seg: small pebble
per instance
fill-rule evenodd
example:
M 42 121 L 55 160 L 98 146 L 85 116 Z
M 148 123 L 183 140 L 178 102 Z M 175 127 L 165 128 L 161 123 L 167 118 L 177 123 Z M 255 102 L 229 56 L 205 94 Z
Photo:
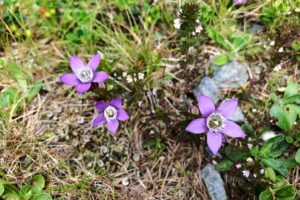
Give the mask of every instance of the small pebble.
M 122 185 L 127 186 L 129 185 L 129 182 L 128 177 L 126 177 L 122 179 Z
M 133 155 L 133 159 L 136 163 L 137 162 L 141 159 L 140 158 L 139 154 L 135 153 Z

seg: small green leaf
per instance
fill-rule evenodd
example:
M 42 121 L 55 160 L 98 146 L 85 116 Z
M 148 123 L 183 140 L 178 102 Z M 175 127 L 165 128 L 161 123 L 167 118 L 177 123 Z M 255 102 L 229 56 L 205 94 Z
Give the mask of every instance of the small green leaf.
M 234 163 L 229 160 L 225 160 L 221 162 L 216 166 L 216 169 L 219 171 L 226 171 L 230 170 L 232 165 L 234 165 L 232 164 Z
M 284 136 L 280 135 L 279 135 L 275 137 L 270 139 L 264 143 L 260 151 L 260 155 L 265 158 L 267 157 L 272 158 L 278 157 L 287 149 L 289 145 L 286 141 Z
M 232 44 L 234 47 L 236 52 L 237 51 L 238 51 L 243 48 L 248 44 L 250 43 L 252 39 L 252 35 L 250 34 L 240 34 L 238 35 L 233 35 L 231 39 L 232 40 Z
M 251 147 L 250 153 L 251 151 L 251 155 L 254 157 L 257 157 L 259 154 L 259 148 L 260 147 L 256 146 L 252 148 Z
M 300 148 L 299 148 L 296 153 L 295 156 L 295 158 L 296 162 L 300 163 Z
M 26 200 L 30 199 L 31 195 L 32 195 L 31 186 L 26 186 L 22 187 L 19 193 L 21 197 L 21 198 Z
M 294 200 L 294 199 L 296 195 L 296 190 L 293 185 L 282 185 L 282 186 L 275 188 L 274 188 L 276 199 L 277 200 Z
M 294 95 L 298 94 L 300 89 L 300 85 L 299 85 L 295 83 L 289 83 L 287 86 L 286 90 L 285 88 L 284 98 L 285 100 L 289 97 L 293 95 Z
M 2 183 L 0 183 L 0 197 L 4 192 L 4 187 Z
M 269 167 L 267 167 L 265 171 L 265 177 L 268 178 L 274 182 L 276 181 L 276 175 L 273 169 Z
M 281 160 L 277 160 L 281 163 L 281 165 L 289 169 L 291 168 L 295 168 L 295 167 L 299 166 L 299 163 L 296 162 L 295 159 L 279 159 Z
M 291 144 L 292 142 L 293 144 L 293 137 L 291 136 L 286 136 L 286 139 L 287 143 Z
M 31 88 L 27 94 L 25 94 L 26 96 L 27 101 L 30 102 L 35 98 L 33 97 L 36 97 L 42 87 L 42 81 L 38 80 L 40 81 L 37 81 L 33 84 Z
M 300 94 L 295 94 L 293 95 L 292 95 L 288 97 L 285 98 L 284 103 L 287 104 L 291 104 L 295 103 L 296 104 L 300 104 Z
M 262 159 L 262 163 L 267 166 L 272 168 L 278 172 L 283 176 L 287 177 L 288 175 L 288 169 L 284 166 L 282 165 L 280 161 L 272 159 Z
M 267 188 L 267 189 L 260 193 L 259 198 L 259 200 L 272 200 L 273 198 L 272 199 L 272 194 L 270 190 Z
M 239 149 L 231 145 L 230 145 L 225 148 L 225 155 L 232 161 L 237 161 L 243 159 L 245 159 L 249 157 L 249 153 L 241 149 Z
M 227 63 L 228 62 L 228 58 L 227 55 L 223 54 L 215 56 L 213 60 L 213 64 L 218 65 L 223 65 Z
M 42 191 L 42 190 L 45 186 L 45 180 L 43 176 L 41 175 L 35 175 L 32 180 L 33 180 L 32 191 L 33 194 L 35 194 L 41 191 Z
M 52 200 L 52 198 L 48 193 L 44 192 L 40 193 L 39 193 L 35 195 L 32 199 L 33 200 Z

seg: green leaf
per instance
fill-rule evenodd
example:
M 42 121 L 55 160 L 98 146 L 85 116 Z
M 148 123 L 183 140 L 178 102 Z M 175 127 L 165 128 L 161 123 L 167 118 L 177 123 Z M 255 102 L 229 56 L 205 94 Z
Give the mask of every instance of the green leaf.
M 228 58 L 227 55 L 223 54 L 215 56 L 213 60 L 213 64 L 218 65 L 223 65 L 227 63 L 228 62 Z
M 20 67 L 15 63 L 10 63 L 8 66 L 8 71 L 9 75 L 17 81 L 21 87 L 25 95 L 26 93 L 27 95 L 28 90 L 28 86 L 27 82 L 26 77 L 21 71 Z
M 21 198 L 26 200 L 30 199 L 30 198 L 32 194 L 31 186 L 26 186 L 22 187 L 19 193 L 21 197 Z
M 214 41 L 218 44 L 222 46 L 224 48 L 228 50 L 231 50 L 232 52 L 232 49 L 230 45 L 226 43 L 225 39 L 217 30 L 210 26 L 207 27 L 208 36 Z
M 278 172 L 283 176 L 287 177 L 288 175 L 288 171 L 286 167 L 282 165 L 280 161 L 272 159 L 262 159 L 262 163 L 267 166 L 272 168 L 276 171 Z
M 267 167 L 265 171 L 265 177 L 268 178 L 274 182 L 276 181 L 276 175 L 273 169 L 269 167 Z
M 230 170 L 232 165 L 234 165 L 232 164 L 234 163 L 229 160 L 225 160 L 221 162 L 216 166 L 216 169 L 219 171 L 226 171 Z
M 287 149 L 289 145 L 286 141 L 284 136 L 280 135 L 277 136 L 266 141 L 263 145 L 260 151 L 260 155 L 265 158 L 269 157 L 270 158 L 274 158 L 278 157 Z
M 270 114 L 272 117 L 276 117 L 278 119 L 278 123 L 277 124 L 280 128 L 286 132 L 292 130 L 293 126 L 293 117 L 294 119 L 293 113 L 291 116 L 290 113 L 288 111 L 277 103 L 274 103 L 270 110 Z
M 267 189 L 260 193 L 259 198 L 259 200 L 272 200 L 272 195 L 271 191 L 267 188 Z
M 296 153 L 295 156 L 295 158 L 296 162 L 300 163 L 300 148 L 299 148 Z
M 230 145 L 225 148 L 225 155 L 232 161 L 237 161 L 243 159 L 245 159 L 249 157 L 249 153 L 241 149 L 239 149 L 231 145 Z
M 17 89 L 13 87 L 9 87 L 5 89 L 4 90 L 0 95 L 0 108 L 10 107 L 11 106 L 18 101 L 20 97 L 19 98 L 19 93 Z
M 32 191 L 33 194 L 40 192 L 45 186 L 45 180 L 43 176 L 41 175 L 35 175 L 32 180 L 33 180 Z
M 291 136 L 286 136 L 286 139 L 287 143 L 291 144 L 292 142 L 293 144 L 293 137 Z
M 281 159 L 277 161 L 280 162 L 282 166 L 283 166 L 289 169 L 292 168 L 294 168 L 300 165 L 294 160 L 296 159 Z
M 36 194 L 32 199 L 33 200 L 52 200 L 52 197 L 50 196 L 51 195 L 45 192 L 41 192 L 43 193 Z
M 286 99 L 286 98 L 290 97 L 290 96 L 298 94 L 300 89 L 300 85 L 299 85 L 295 83 L 289 83 L 286 88 L 285 90 L 284 97 L 285 101 Z
M 245 47 L 246 45 L 250 43 L 252 39 L 252 35 L 250 34 L 240 34 L 238 35 L 234 35 L 231 37 L 232 43 L 233 47 L 234 45 L 235 51 L 238 51 Z
M 277 118 L 279 117 L 279 113 L 282 112 L 283 112 L 283 107 L 278 103 L 274 103 L 270 109 L 270 116 L 273 117 Z
M 240 127 L 243 129 L 247 136 L 254 136 L 254 130 L 251 125 L 247 124 L 244 124 Z
M 2 183 L 0 183 L 0 197 L 4 192 L 4 187 Z
M 291 104 L 295 103 L 296 104 L 300 104 L 300 94 L 295 94 L 293 95 L 292 95 L 288 97 L 285 98 L 284 103 L 287 104 Z
M 38 81 L 36 81 L 32 86 L 28 93 L 26 94 L 26 98 L 28 102 L 31 102 L 37 95 L 42 87 L 42 81 L 40 80 Z
M 256 158 L 259 154 L 259 148 L 260 147 L 256 146 L 252 148 L 251 149 L 250 151 L 252 156 Z
M 293 200 L 295 198 L 296 194 L 296 190 L 293 185 L 284 185 L 276 188 L 274 188 L 275 194 L 276 199 L 279 200 Z

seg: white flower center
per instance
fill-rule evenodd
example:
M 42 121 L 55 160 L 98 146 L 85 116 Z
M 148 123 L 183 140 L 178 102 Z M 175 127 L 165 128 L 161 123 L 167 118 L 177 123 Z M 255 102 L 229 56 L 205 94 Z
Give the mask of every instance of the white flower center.
M 225 127 L 225 123 L 224 123 L 226 119 L 220 114 L 218 113 L 212 113 L 207 119 L 206 124 L 207 122 L 207 126 L 211 132 L 218 132 L 222 131 Z
M 86 67 L 82 68 L 78 73 L 77 71 L 76 75 L 80 81 L 84 83 L 91 82 L 93 79 L 94 75 L 92 69 L 88 68 L 89 67 Z
M 114 120 L 112 119 L 116 119 L 117 115 L 117 111 L 116 108 L 112 107 L 113 106 L 108 106 L 104 111 L 104 115 L 106 120 L 109 121 Z

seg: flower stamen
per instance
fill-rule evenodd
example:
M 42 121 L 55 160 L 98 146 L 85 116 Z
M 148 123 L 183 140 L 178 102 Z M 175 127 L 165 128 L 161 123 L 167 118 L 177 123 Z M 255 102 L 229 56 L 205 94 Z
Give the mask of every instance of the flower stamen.
M 112 121 L 110 120 L 116 119 L 117 115 L 117 111 L 116 108 L 112 107 L 113 106 L 109 106 L 105 109 L 104 113 L 104 117 L 105 117 L 107 121 Z
M 86 67 L 84 68 L 76 74 L 80 81 L 84 83 L 90 82 L 92 81 L 94 76 L 93 71 L 89 68 Z
M 207 119 L 207 126 L 211 132 L 219 132 L 223 130 L 224 129 L 224 125 L 225 119 L 221 114 L 217 113 L 212 113 Z

